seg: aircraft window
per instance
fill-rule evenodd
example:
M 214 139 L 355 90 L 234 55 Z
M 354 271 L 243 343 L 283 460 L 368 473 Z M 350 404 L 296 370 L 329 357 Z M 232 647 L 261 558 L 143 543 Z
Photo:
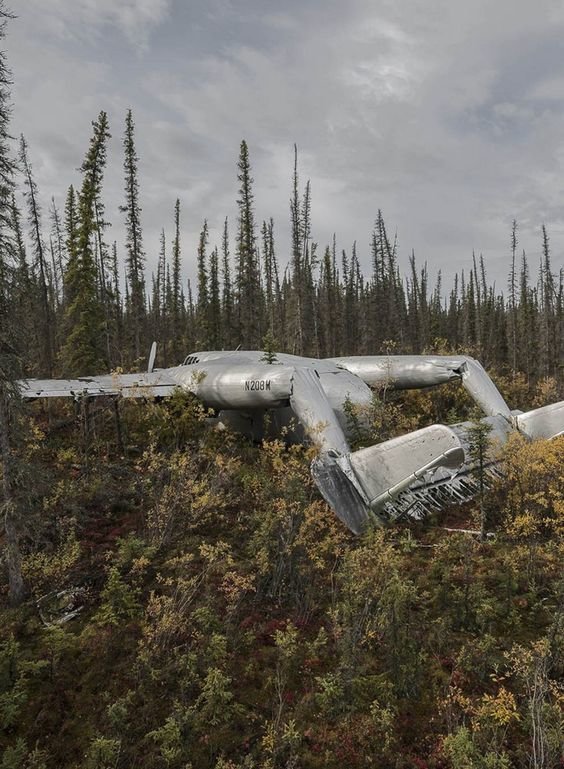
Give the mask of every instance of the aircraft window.
M 183 365 L 190 365 L 195 364 L 199 362 L 199 360 L 198 356 L 192 355 L 185 357 L 185 359 Z

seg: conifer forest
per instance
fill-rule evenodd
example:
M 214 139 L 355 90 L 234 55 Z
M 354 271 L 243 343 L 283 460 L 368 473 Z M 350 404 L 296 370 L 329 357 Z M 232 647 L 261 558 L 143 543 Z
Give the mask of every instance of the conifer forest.
M 319 769 L 326 767 L 412 769 L 557 769 L 564 766 L 564 435 L 547 442 L 511 438 L 500 459 L 503 475 L 478 499 L 422 519 L 353 536 L 326 506 L 309 475 L 314 448 L 270 439 L 257 446 L 235 433 L 210 431 L 203 406 L 183 392 L 161 402 L 121 402 L 118 431 L 112 398 L 88 402 L 20 401 L 17 380 L 145 370 L 152 341 L 158 343 L 157 366 L 177 366 L 192 351 L 237 348 L 322 357 L 363 354 L 464 353 L 480 360 L 512 407 L 531 408 L 564 399 L 564 270 L 551 251 L 550 223 L 538 222 L 540 263 L 520 248 L 518 220 L 507 234 L 507 284 L 493 287 L 483 257 L 470 253 L 466 268 L 445 283 L 412 253 L 407 272 L 400 267 L 401 237 L 376 209 L 373 230 L 351 245 L 315 241 L 315 190 L 300 175 L 298 150 L 288 173 L 289 208 L 264 221 L 257 220 L 251 149 L 244 140 L 234 149 L 233 188 L 238 214 L 233 222 L 210 210 L 210 219 L 223 222 L 221 242 L 213 243 L 204 220 L 195 254 L 182 241 L 183 203 L 172 194 L 158 249 L 143 236 L 142 188 L 133 111 L 124 109 L 123 125 L 110 125 L 105 110 L 93 116 L 80 167 L 80 180 L 60 202 L 35 182 L 33 145 L 11 133 L 12 75 L 5 54 L 0 54 L 0 540 L 0 769 Z M 474 416 L 472 402 L 458 384 L 428 390 L 374 393 L 369 432 L 359 431 L 357 445 L 373 444 L 436 422 L 447 424 Z M 123 201 L 118 211 L 105 206 L 104 179 L 109 161 L 123 164 Z M 123 158 L 107 158 L 110 133 L 123 135 Z M 126 243 L 111 242 L 109 223 L 125 224 Z M 484 539 L 458 530 L 476 530 L 484 514 L 489 535 Z M 9 35 L 11 16 L 1 2 L 2 36 Z

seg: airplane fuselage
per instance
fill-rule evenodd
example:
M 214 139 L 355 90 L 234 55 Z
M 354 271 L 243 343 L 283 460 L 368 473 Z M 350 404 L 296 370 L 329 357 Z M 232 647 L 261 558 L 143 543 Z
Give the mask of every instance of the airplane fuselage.
M 373 391 L 357 376 L 331 360 L 305 358 L 288 354 L 276 354 L 276 360 L 271 363 L 265 362 L 265 353 L 259 351 L 223 352 L 211 351 L 189 355 L 184 365 L 167 370 L 171 377 L 181 387 L 194 393 L 207 407 L 219 412 L 220 421 L 255 438 L 262 438 L 263 416 L 266 411 L 275 410 L 268 420 L 269 434 L 276 435 L 282 427 L 292 428 L 287 437 L 303 440 L 303 429 L 297 423 L 290 405 L 296 369 L 306 369 L 314 372 L 326 398 L 336 416 L 343 431 L 348 435 L 350 424 L 344 409 L 347 401 L 354 403 L 360 415 L 372 404 Z

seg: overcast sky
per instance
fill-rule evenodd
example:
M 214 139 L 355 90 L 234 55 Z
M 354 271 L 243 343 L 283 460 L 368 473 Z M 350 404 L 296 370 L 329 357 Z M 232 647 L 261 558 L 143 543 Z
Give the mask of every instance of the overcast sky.
M 258 221 L 274 217 L 281 265 L 287 262 L 290 190 L 294 142 L 299 146 L 300 181 L 312 180 L 313 239 L 323 248 L 336 232 L 338 247 L 349 249 L 355 239 L 362 262 L 368 269 L 370 233 L 379 207 L 392 234 L 396 229 L 402 261 L 414 250 L 419 261 L 448 274 L 470 264 L 473 250 L 484 253 L 491 278 L 505 288 L 512 218 L 518 220 L 520 243 L 536 266 L 540 251 L 542 222 L 548 226 L 555 271 L 562 266 L 564 247 L 564 4 L 550 0 L 347 0 L 107 0 L 11 0 L 18 18 L 9 24 L 5 45 L 14 79 L 13 134 L 25 133 L 45 209 L 53 194 L 61 207 L 69 184 L 80 185 L 78 170 L 90 141 L 91 123 L 102 109 L 108 112 L 112 136 L 104 194 L 112 227 L 108 238 L 122 244 L 122 141 L 125 113 L 130 106 L 135 116 L 146 253 L 152 268 L 162 226 L 170 236 L 175 197 L 181 198 L 185 273 L 193 275 L 197 236 L 204 218 L 208 218 L 214 246 L 225 215 L 236 220 L 236 164 L 241 138 L 248 142 L 253 170 Z

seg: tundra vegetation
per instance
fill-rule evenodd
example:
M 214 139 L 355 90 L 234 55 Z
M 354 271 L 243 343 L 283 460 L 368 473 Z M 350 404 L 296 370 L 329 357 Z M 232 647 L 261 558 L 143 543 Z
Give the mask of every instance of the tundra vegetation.
M 530 444 L 515 437 L 503 452 L 505 478 L 479 500 L 420 523 L 405 523 L 354 538 L 321 500 L 308 474 L 313 449 L 271 441 L 257 447 L 234 435 L 207 429 L 203 410 L 185 394 L 161 404 L 125 403 L 122 407 L 124 451 L 117 450 L 112 409 L 98 401 L 91 410 L 87 434 L 73 405 L 35 406 L 24 417 L 25 437 L 14 450 L 14 464 L 26 467 L 34 482 L 21 508 L 21 570 L 28 597 L 16 607 L 2 606 L 0 636 L 0 747 L 3 767 L 257 767 L 541 767 L 559 767 L 562 753 L 564 438 Z M 407 394 L 375 407 L 369 441 L 377 435 L 402 432 L 442 413 L 469 408 L 461 389 Z M 482 523 L 495 537 L 484 540 L 442 528 L 477 528 Z M 74 609 L 82 607 L 76 617 L 60 622 Z
M 124 203 L 119 212 L 107 212 L 103 191 L 110 126 L 105 111 L 95 118 L 78 177 L 70 184 L 62 212 L 54 199 L 45 210 L 33 171 L 33 149 L 22 136 L 17 148 L 10 136 L 10 73 L 4 56 L 0 55 L 0 471 L 2 483 L 2 572 L 0 578 L 0 764 L 1 769 L 55 769 L 353 767 L 488 769 L 562 766 L 564 438 L 530 444 L 513 437 L 501 456 L 505 479 L 482 487 L 479 500 L 429 519 L 353 537 L 327 508 L 309 479 L 312 449 L 271 440 L 257 447 L 232 434 L 206 429 L 203 407 L 182 393 L 163 403 L 66 403 L 21 405 L 15 381 L 24 376 L 68 376 L 142 367 L 152 339 L 159 341 L 160 365 L 176 365 L 190 350 L 242 347 L 262 349 L 268 362 L 280 351 L 323 356 L 360 353 L 463 352 L 483 361 L 510 404 L 538 406 L 563 397 L 564 274 L 553 269 L 547 228 L 538 230 L 542 254 L 538 276 L 532 279 L 527 255 L 519 251 L 516 221 L 508 238 L 508 291 L 490 286 L 483 259 L 474 257 L 448 291 L 411 257 L 409 275 L 400 274 L 397 241 L 390 240 L 380 210 L 369 243 L 371 271 L 364 275 L 356 247 L 318 246 L 313 237 L 311 185 L 300 186 L 297 152 L 290 174 L 290 254 L 279 253 L 273 219 L 257 220 L 249 147 L 242 141 L 237 168 L 238 221 L 224 221 L 221 244 L 210 246 L 206 221 L 193 257 L 182 242 L 182 202 L 171 193 L 172 236 L 162 231 L 155 274 L 147 276 L 147 252 L 133 115 L 127 112 L 124 131 Z M 349 409 L 356 444 L 372 443 L 438 421 L 469 418 L 472 407 L 462 389 L 450 385 L 434 391 L 376 395 L 369 426 Z M 109 217 L 123 215 L 127 234 L 124 252 L 109 240 Z M 476 538 L 444 529 L 477 528 L 496 536 Z M 477 457 L 498 450 L 477 434 Z M 197 286 L 184 279 L 193 264 Z M 0 0 L 4 25 L 10 17 Z

